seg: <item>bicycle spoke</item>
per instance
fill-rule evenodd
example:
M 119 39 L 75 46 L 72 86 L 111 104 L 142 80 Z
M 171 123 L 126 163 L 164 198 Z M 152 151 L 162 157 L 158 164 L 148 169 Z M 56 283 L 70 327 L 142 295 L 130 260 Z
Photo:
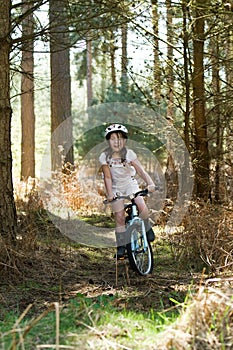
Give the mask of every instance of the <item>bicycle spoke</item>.
M 129 257 L 129 261 L 132 268 L 140 274 L 145 275 L 152 272 L 153 266 L 153 253 L 149 242 L 147 242 L 142 234 L 142 229 L 140 225 L 135 225 L 131 230 L 131 243 L 128 244 L 128 249 L 127 247 Z

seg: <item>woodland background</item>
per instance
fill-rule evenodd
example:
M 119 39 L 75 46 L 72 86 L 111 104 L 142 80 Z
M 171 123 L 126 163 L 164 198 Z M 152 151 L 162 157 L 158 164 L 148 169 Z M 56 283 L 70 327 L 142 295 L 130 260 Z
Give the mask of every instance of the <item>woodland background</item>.
M 233 181 L 233 105 L 232 101 L 233 77 L 233 1 L 198 0 L 192 1 L 115 1 L 35 0 L 15 1 L 5 0 L 0 3 L 0 214 L 0 267 L 4 281 L 17 275 L 29 266 L 28 254 L 39 252 L 39 236 L 51 228 L 39 195 L 41 164 L 45 148 L 49 146 L 51 181 L 61 183 L 69 205 L 81 215 L 100 212 L 104 192 L 98 187 L 98 198 L 91 202 L 91 195 L 85 196 L 75 177 L 87 153 L 103 141 L 103 132 L 108 120 L 103 116 L 102 125 L 95 125 L 95 109 L 104 104 L 127 103 L 145 107 L 163 116 L 168 124 L 176 129 L 185 144 L 191 159 L 194 176 L 194 188 L 187 212 L 180 229 L 170 236 L 162 236 L 171 248 L 174 259 L 200 271 L 204 267 L 207 272 L 217 278 L 224 276 L 230 285 L 233 260 L 232 219 Z M 137 128 L 126 119 L 131 138 L 148 148 L 152 154 L 158 158 L 165 175 L 167 190 L 163 208 L 157 222 L 163 231 L 176 200 L 178 191 L 177 178 L 179 171 L 170 153 L 159 141 L 154 130 L 146 131 L 152 121 L 146 118 L 141 120 L 143 127 Z M 150 161 L 145 163 L 147 170 L 152 171 Z M 228 344 L 233 345 L 227 333 Z M 229 313 L 228 326 L 232 325 Z M 58 128 L 65 122 L 66 128 Z
M 9 214 L 2 212 L 2 231 L 8 231 L 7 227 L 15 227 L 16 219 L 13 200 L 13 189 L 10 184 L 12 175 L 11 152 L 19 151 L 19 142 L 21 138 L 20 167 L 18 158 L 14 160 L 20 170 L 20 178 L 26 180 L 30 177 L 35 178 L 36 158 L 41 150 L 41 136 L 49 132 L 53 133 L 64 120 L 68 121 L 68 126 L 57 135 L 51 146 L 51 162 L 53 171 L 61 165 L 62 158 L 58 146 L 64 147 L 65 161 L 74 164 L 74 147 L 66 149 L 73 138 L 73 124 L 79 128 L 86 122 L 82 120 L 80 109 L 106 102 L 135 102 L 161 112 L 177 128 L 184 141 L 191 156 L 195 175 L 195 186 L 194 195 L 200 198 L 219 201 L 232 199 L 232 102 L 231 98 L 232 80 L 232 11 L 231 2 L 170 2 L 116 2 L 54 1 L 26 1 L 21 3 L 8 1 L 2 5 L 1 44 L 1 71 L 2 155 L 3 159 L 2 194 L 7 186 L 9 190 L 6 196 L 1 196 L 3 201 L 2 205 Z M 87 152 L 85 143 L 98 142 L 98 132 L 93 132 L 81 141 L 80 152 L 81 156 Z M 167 168 L 175 166 L 167 155 Z M 152 152 L 157 151 L 152 139 Z M 12 140 L 13 133 L 17 134 L 17 141 Z M 5 222 L 11 218 L 13 225 Z M 15 124 L 19 128 L 14 132 Z

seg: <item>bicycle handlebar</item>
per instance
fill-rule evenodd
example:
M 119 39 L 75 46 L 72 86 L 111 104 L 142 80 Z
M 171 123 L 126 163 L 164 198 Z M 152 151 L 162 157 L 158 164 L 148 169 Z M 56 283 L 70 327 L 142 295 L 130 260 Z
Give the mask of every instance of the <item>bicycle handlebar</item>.
M 147 190 L 149 189 L 144 189 L 130 195 L 121 195 L 114 197 L 114 199 L 110 201 L 108 200 L 104 200 L 103 203 L 106 204 L 112 203 L 118 200 L 123 199 L 128 199 L 132 201 L 132 200 L 138 196 L 145 196 L 149 194 L 147 193 L 151 193 Z M 157 190 L 157 186 L 155 186 L 155 190 Z

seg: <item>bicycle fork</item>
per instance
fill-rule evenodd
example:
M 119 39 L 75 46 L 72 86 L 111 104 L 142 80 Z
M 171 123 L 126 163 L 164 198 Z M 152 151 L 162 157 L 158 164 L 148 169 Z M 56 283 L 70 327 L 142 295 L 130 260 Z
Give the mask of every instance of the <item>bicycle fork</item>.
M 140 227 L 139 231 L 141 234 L 143 238 L 143 247 L 141 247 L 145 252 L 148 248 L 148 245 L 146 233 L 144 221 L 140 218 L 137 216 L 138 217 L 133 217 L 130 223 L 129 228 L 131 225 L 135 225 Z M 138 239 L 137 237 L 136 241 L 133 235 L 131 235 L 131 243 L 132 251 L 135 251 L 139 248 Z

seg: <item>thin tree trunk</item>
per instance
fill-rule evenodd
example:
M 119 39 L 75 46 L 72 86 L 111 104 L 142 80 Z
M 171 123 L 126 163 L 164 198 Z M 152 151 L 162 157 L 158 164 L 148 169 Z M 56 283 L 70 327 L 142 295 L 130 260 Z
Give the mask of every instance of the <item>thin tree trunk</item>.
M 30 177 L 35 178 L 35 125 L 34 102 L 34 61 L 33 52 L 34 48 L 33 39 L 34 25 L 33 21 L 34 21 L 32 13 L 28 13 L 25 19 L 23 20 L 22 25 L 23 37 L 31 36 L 31 39 L 26 39 L 22 46 L 22 53 L 21 68 L 22 72 L 21 83 L 21 120 L 22 128 L 21 151 L 21 179 L 26 180 Z M 26 2 L 23 6 L 23 13 L 27 13 L 30 8 L 30 4 Z
M 153 90 L 152 94 L 153 98 L 157 101 L 160 101 L 161 93 L 161 70 L 159 56 L 159 32 L 158 28 L 159 24 L 158 23 L 159 19 L 158 8 L 158 0 L 151 0 L 152 8 L 152 21 L 154 38 L 153 41 Z
M 87 48 L 87 105 L 89 108 L 92 104 L 93 98 L 92 79 L 92 43 L 91 36 L 92 35 L 88 34 L 87 43 L 86 42 Z
M 174 32 L 173 34 L 172 21 L 173 21 L 172 14 L 172 7 L 171 0 L 166 0 L 167 16 L 167 39 L 168 43 L 167 50 L 167 82 L 168 88 L 167 86 L 168 91 L 167 98 L 168 99 L 167 116 L 168 119 L 173 120 L 174 118 L 174 79 L 173 64 L 174 60 L 173 49 L 173 45 L 172 47 Z
M 172 15 L 172 11 L 171 0 L 166 0 L 167 18 L 167 40 L 168 44 L 167 49 L 167 91 L 168 89 L 167 98 L 168 102 L 167 109 L 167 118 L 169 123 L 173 124 L 174 120 L 174 96 L 173 98 L 174 83 L 173 60 L 173 49 L 172 45 L 173 39 L 172 24 L 173 20 Z M 177 197 L 178 180 L 178 176 L 177 171 L 174 160 L 170 154 L 168 154 L 166 169 L 166 173 L 165 175 L 167 183 L 167 197 L 175 201 Z M 169 144 L 169 148 L 172 149 L 172 145 L 173 139 L 168 140 Z
M 13 194 L 12 167 L 11 138 L 11 120 L 12 112 L 10 104 L 10 69 L 9 65 L 10 59 L 10 42 L 9 38 L 10 28 L 10 16 L 11 0 L 5 0 L 0 2 L 0 43 L 1 41 L 0 50 L 0 165 L 0 236 L 5 239 L 10 241 L 15 238 L 17 222 L 16 211 Z
M 70 65 L 68 29 L 66 23 L 66 3 L 61 0 L 50 0 L 50 23 L 51 29 L 50 44 L 51 58 L 50 62 L 51 70 L 51 154 L 52 170 L 54 171 L 61 168 L 66 162 L 73 164 L 74 161 L 73 150 L 72 122 L 71 113 L 71 88 Z
M 113 89 L 116 89 L 117 82 L 116 81 L 116 76 L 115 59 L 115 42 L 114 33 L 112 29 L 111 31 L 110 48 L 110 52 L 111 70 L 111 78 Z
M 233 31 L 232 29 L 228 31 L 227 50 L 226 51 L 227 60 L 225 68 L 227 81 L 228 90 L 227 95 L 227 100 L 226 113 L 225 118 L 227 122 L 225 145 L 227 152 L 225 155 L 226 171 L 226 176 L 228 191 L 229 200 L 233 201 L 233 131 L 232 133 L 233 128 L 232 107 L 233 82 Z M 228 21 L 232 24 L 232 11 L 228 16 Z M 229 10 L 233 11 L 233 3 Z
M 209 168 L 209 152 L 208 147 L 207 124 L 205 109 L 204 73 L 204 12 L 203 10 L 206 6 L 206 0 L 196 0 L 196 12 L 194 24 L 193 55 L 194 64 L 193 81 L 193 97 L 194 101 L 193 106 L 195 133 L 195 149 L 196 153 L 195 160 L 195 181 L 196 195 L 206 201 L 209 197 L 210 191 Z
M 101 66 L 101 89 L 100 100 L 102 104 L 103 102 L 105 97 L 106 89 L 106 77 L 107 65 L 107 61 L 106 52 L 105 52 L 102 57 Z
M 216 39 L 211 41 L 212 57 L 212 85 L 214 97 L 214 101 L 213 118 L 215 123 L 216 137 L 216 145 L 215 160 L 216 164 L 215 169 L 215 178 L 214 197 L 216 201 L 219 201 L 221 193 L 220 190 L 220 185 L 221 171 L 223 151 L 222 147 L 223 145 L 223 137 L 222 115 L 220 107 L 220 85 L 219 62 L 219 51 L 218 36 Z
M 183 0 L 182 2 L 183 24 L 183 54 L 185 85 L 185 101 L 184 122 L 184 136 L 185 144 L 188 150 L 190 150 L 190 141 L 189 132 L 190 124 L 189 126 L 190 120 L 190 86 L 189 71 L 189 67 L 188 46 L 188 40 L 187 19 L 187 0 Z
M 128 84 L 127 68 L 128 64 L 127 47 L 127 23 L 123 23 L 125 24 L 122 24 L 121 32 L 122 38 L 122 50 L 121 67 L 121 80 L 123 84 L 123 85 L 127 86 Z

